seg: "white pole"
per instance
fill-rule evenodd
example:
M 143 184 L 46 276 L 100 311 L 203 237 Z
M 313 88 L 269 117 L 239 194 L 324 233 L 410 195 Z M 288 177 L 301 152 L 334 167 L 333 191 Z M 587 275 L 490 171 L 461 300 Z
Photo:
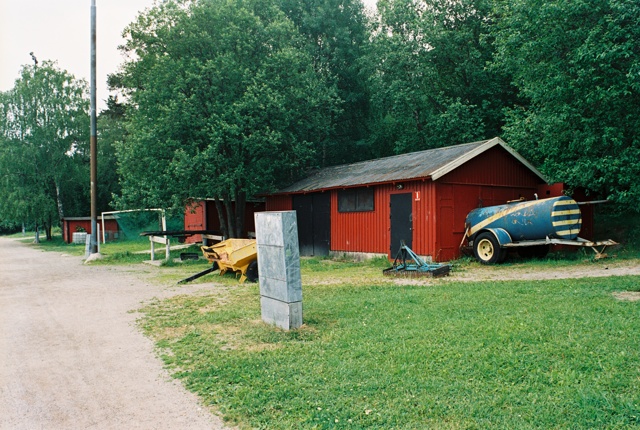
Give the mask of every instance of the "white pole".
M 102 242 L 103 244 L 106 243 L 105 230 L 105 225 L 104 214 L 105 213 L 101 214 L 102 233 Z
M 166 235 L 164 236 L 166 243 L 166 250 L 165 255 L 167 262 L 170 258 L 170 241 L 169 237 Z M 163 231 L 167 231 L 166 223 L 166 219 L 165 212 L 164 208 L 161 212 L 162 220 L 162 227 Z

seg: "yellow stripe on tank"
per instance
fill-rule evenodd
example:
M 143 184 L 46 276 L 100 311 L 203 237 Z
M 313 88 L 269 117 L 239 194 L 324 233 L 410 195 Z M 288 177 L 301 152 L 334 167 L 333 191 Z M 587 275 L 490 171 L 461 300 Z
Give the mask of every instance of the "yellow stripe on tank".
M 525 209 L 534 205 L 538 204 L 539 200 L 534 200 L 529 202 L 521 204 L 517 204 L 516 206 L 500 211 L 478 223 L 470 228 L 466 236 L 470 237 L 478 231 L 490 224 L 496 220 L 506 216 L 512 213 Z
M 571 199 L 567 200 L 560 200 L 554 203 L 553 206 L 566 205 L 576 205 L 577 203 L 575 200 Z
M 577 209 L 568 210 L 560 211 L 553 211 L 551 215 L 553 216 L 551 217 L 557 216 L 568 215 L 572 215 L 579 214 L 581 213 L 579 208 Z
M 556 234 L 561 236 L 568 235 L 576 234 L 577 235 L 579 233 L 580 229 L 570 229 L 572 230 L 557 231 Z
M 582 219 L 580 218 L 577 219 L 561 221 L 556 221 L 551 223 L 554 227 L 558 226 L 576 224 L 580 224 L 582 223 Z

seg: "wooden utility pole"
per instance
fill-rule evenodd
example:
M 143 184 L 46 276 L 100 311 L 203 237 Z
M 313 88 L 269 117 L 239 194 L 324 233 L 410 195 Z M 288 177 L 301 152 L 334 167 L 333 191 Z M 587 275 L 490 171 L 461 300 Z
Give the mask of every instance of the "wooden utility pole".
M 91 85 L 90 93 L 91 113 L 90 156 L 91 205 L 91 225 L 90 254 L 98 253 L 97 216 L 97 125 L 96 102 L 96 0 L 91 0 L 91 75 L 90 79 Z

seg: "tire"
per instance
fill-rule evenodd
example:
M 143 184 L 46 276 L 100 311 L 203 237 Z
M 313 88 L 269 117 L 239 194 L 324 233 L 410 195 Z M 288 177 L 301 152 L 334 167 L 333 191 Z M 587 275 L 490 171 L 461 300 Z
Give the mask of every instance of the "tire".
M 499 263 L 504 260 L 506 252 L 500 248 L 500 246 L 497 240 L 493 234 L 489 232 L 480 233 L 475 239 L 473 249 L 475 258 L 482 264 L 490 265 Z
M 259 273 L 257 260 L 253 260 L 249 265 L 245 274 L 245 275 L 250 282 L 257 282 L 259 277 Z

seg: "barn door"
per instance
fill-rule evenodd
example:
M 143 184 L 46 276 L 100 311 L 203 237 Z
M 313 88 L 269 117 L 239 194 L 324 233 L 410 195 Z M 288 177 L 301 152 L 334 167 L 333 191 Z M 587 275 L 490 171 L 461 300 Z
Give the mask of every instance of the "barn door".
M 328 193 L 313 194 L 312 208 L 313 206 L 313 251 L 315 256 L 325 256 L 329 254 L 330 248 L 330 219 L 331 207 L 330 194 Z
M 401 194 L 391 194 L 390 199 L 390 231 L 390 254 L 391 258 L 395 258 L 400 248 L 401 240 L 410 248 L 412 248 L 412 193 L 403 193 Z
M 328 255 L 330 248 L 330 193 L 315 193 L 317 194 L 299 195 L 294 195 L 292 201 L 293 208 L 297 213 L 298 234 L 300 253 L 301 256 L 323 256 Z

